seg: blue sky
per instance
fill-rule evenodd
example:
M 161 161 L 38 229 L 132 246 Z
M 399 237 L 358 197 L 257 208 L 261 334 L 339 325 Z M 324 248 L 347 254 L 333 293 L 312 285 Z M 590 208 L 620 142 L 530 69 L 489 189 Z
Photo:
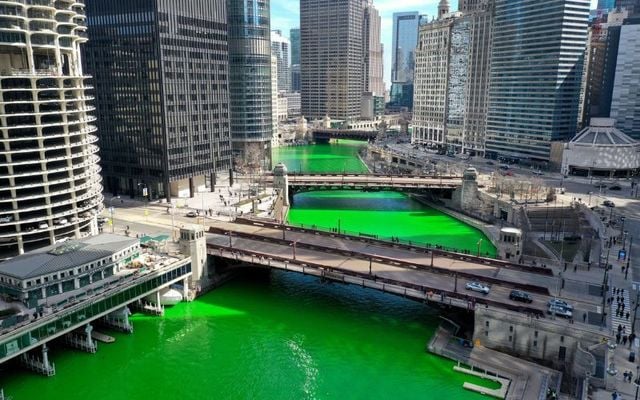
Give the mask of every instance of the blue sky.
M 392 44 L 392 15 L 394 12 L 413 11 L 418 11 L 422 14 L 432 16 L 436 14 L 439 0 L 373 0 L 375 6 L 380 12 L 382 20 L 382 30 L 381 37 L 384 47 L 384 67 L 385 81 L 388 87 L 390 83 L 391 50 Z M 289 29 L 299 27 L 299 0 L 271 0 L 271 23 L 272 29 L 279 29 L 283 31 L 284 36 L 289 37 Z M 457 0 L 450 0 L 452 10 L 457 10 Z M 596 7 L 597 0 L 591 0 L 592 9 Z M 401 3 L 401 7 L 397 6 Z

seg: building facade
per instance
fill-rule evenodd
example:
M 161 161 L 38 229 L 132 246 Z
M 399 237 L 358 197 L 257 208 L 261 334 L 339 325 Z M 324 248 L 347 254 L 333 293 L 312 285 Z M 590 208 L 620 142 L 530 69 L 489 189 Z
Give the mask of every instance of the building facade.
M 486 146 L 488 154 L 514 159 L 525 159 L 549 161 L 551 141 L 570 139 L 576 131 L 579 97 L 587 34 L 590 0 L 495 0 L 495 10 L 493 27 L 489 98 L 486 134 Z
M 364 4 L 363 0 L 348 0 L 337 2 L 330 0 L 300 0 L 300 16 L 301 30 L 300 34 L 301 48 L 300 54 L 301 80 L 302 114 L 309 119 L 322 118 L 327 115 L 337 119 L 354 119 L 359 117 L 363 87 L 363 32 Z
M 277 58 L 277 91 L 291 91 L 290 55 L 290 43 L 288 39 L 282 35 L 280 30 L 275 30 L 271 32 L 271 47 L 272 55 Z
M 300 64 L 300 28 L 294 28 L 290 30 L 290 37 L 289 37 L 291 49 L 291 64 Z
M 84 3 L 52 1 L 33 3 L 24 1 L 6 2 L 0 7 L 1 27 L 0 46 L 0 260 L 15 256 L 31 250 L 50 245 L 67 238 L 78 238 L 97 233 L 96 217 L 101 212 L 103 199 L 97 146 L 95 108 L 88 103 L 94 100 L 87 92 L 91 86 L 81 64 L 80 48 L 87 45 L 87 22 Z
M 229 43 L 229 89 L 231 113 L 231 137 L 235 161 L 241 161 L 255 169 L 271 170 L 271 142 L 273 134 L 272 109 L 270 4 L 269 0 L 258 0 L 254 2 L 227 0 Z
M 615 0 L 615 6 L 616 8 L 625 9 L 629 11 L 630 15 L 635 15 L 640 13 L 640 0 Z
M 420 20 L 420 16 L 418 12 L 402 12 L 393 14 L 393 31 L 391 77 L 392 84 L 390 101 L 394 107 L 403 107 L 412 108 L 413 98 L 413 86 L 415 62 L 415 53 L 418 41 L 418 33 Z
M 368 92 L 373 93 L 378 96 L 384 96 L 385 90 L 383 71 L 383 46 L 380 40 L 381 32 L 381 19 L 378 11 L 373 5 L 372 0 L 368 0 L 364 10 L 363 37 L 364 46 L 363 50 L 364 56 L 364 92 Z
M 447 148 L 450 152 L 483 154 L 485 149 L 485 124 L 487 112 L 486 94 L 489 83 L 489 68 L 491 56 L 491 29 L 493 10 L 493 1 L 485 1 L 473 7 L 464 3 L 468 12 L 442 13 L 441 19 L 421 25 L 416 58 L 412 142 Z M 447 3 L 442 0 L 439 10 L 445 10 Z
M 278 80 L 279 76 L 278 71 L 278 65 L 279 61 L 277 56 L 272 55 L 271 60 L 271 95 L 272 113 L 271 117 L 272 123 L 272 128 L 271 147 L 278 147 L 278 116 L 279 112 L 278 93 Z
M 227 28 L 224 0 L 209 1 L 189 0 L 178 4 L 168 1 L 153 2 L 116 0 L 107 2 L 88 1 L 87 8 L 91 40 L 85 49 L 84 58 L 88 71 L 94 76 L 101 153 L 106 189 L 115 195 L 146 196 L 151 199 L 194 196 L 196 192 L 205 190 L 207 181 L 214 181 L 216 171 L 226 171 L 230 166 Z
M 610 116 L 617 121 L 617 127 L 626 134 L 637 140 L 640 139 L 640 71 L 637 70 L 637 66 L 640 59 L 640 18 L 634 18 L 626 21 L 621 28 L 615 73 L 615 77 L 612 95 Z

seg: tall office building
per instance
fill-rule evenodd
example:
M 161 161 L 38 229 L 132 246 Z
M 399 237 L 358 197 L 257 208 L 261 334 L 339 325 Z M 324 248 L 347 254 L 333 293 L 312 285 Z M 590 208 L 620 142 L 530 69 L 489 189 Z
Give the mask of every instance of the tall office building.
M 373 93 L 374 96 L 384 97 L 385 89 L 383 71 L 383 47 L 381 41 L 381 19 L 378 11 L 373 5 L 372 0 L 367 0 L 364 11 L 363 34 L 363 40 L 364 46 L 363 50 L 364 56 L 364 92 Z
M 615 0 L 615 7 L 628 10 L 630 15 L 635 15 L 640 14 L 640 0 Z
M 300 92 L 301 88 L 300 78 L 301 80 L 300 71 L 300 28 L 290 29 L 291 60 L 291 92 Z
M 289 37 L 291 48 L 291 64 L 300 64 L 300 28 L 294 28 L 290 30 L 290 37 Z
M 330 0 L 300 0 L 301 42 L 301 79 L 302 113 L 306 118 L 322 118 L 327 115 L 335 119 L 351 119 L 358 118 L 360 114 L 361 98 L 363 91 L 363 38 L 364 0 L 346 0 L 338 2 Z
M 81 63 L 80 48 L 88 40 L 84 5 L 78 2 L 50 0 L 37 2 L 5 2 L 0 8 L 0 16 L 3 22 L 0 43 L 0 143 L 2 149 L 0 156 L 0 260 L 55 243 L 64 238 L 77 238 L 97 233 L 96 215 L 102 210 L 102 189 L 98 163 L 95 118 L 92 114 L 94 108 L 86 103 L 94 98 L 86 94 L 88 76 L 84 75 Z
M 551 141 L 566 140 L 576 133 L 579 97 L 587 34 L 590 0 L 495 0 L 489 98 L 486 135 L 486 146 L 489 153 L 516 159 L 549 160 Z
M 271 32 L 271 47 L 272 55 L 276 57 L 277 61 L 277 91 L 284 91 L 286 92 L 291 90 L 290 57 L 289 59 L 290 49 L 290 43 L 288 39 L 282 35 L 280 30 L 275 30 Z
M 472 7 L 466 6 L 467 12 L 442 13 L 439 19 L 421 26 L 416 57 L 416 63 L 413 118 L 414 122 L 413 142 L 445 147 L 451 151 L 478 154 L 484 154 L 485 124 L 487 112 L 486 94 L 489 82 L 491 24 L 493 12 L 493 1 L 484 1 Z M 445 11 L 447 2 L 442 0 L 440 10 Z
M 418 12 L 402 12 L 393 14 L 392 60 L 391 67 L 391 95 L 390 102 L 393 107 L 406 107 L 411 109 L 413 105 L 413 87 L 415 60 L 415 53 L 418 40 L 418 32 L 420 20 L 420 16 Z
M 583 80 L 579 120 L 579 127 L 584 128 L 589 126 L 591 118 L 606 118 L 610 117 L 612 95 L 613 89 L 622 21 L 628 17 L 628 10 L 613 10 L 607 14 L 593 21 L 589 29 Z
M 279 111 L 278 106 L 278 87 L 279 73 L 278 68 L 279 60 L 277 56 L 273 55 L 271 57 L 271 93 L 272 115 L 272 128 L 271 147 L 278 147 L 278 115 Z
M 251 164 L 253 168 L 261 168 L 267 170 L 271 168 L 271 140 L 273 131 L 271 95 L 271 49 L 270 0 L 250 1 L 227 0 L 229 43 L 229 85 L 231 112 L 231 137 L 235 157 Z
M 186 0 L 179 3 L 135 0 L 119 1 L 90 0 L 86 3 L 91 40 L 85 49 L 84 60 L 88 70 L 94 77 L 101 155 L 106 189 L 115 195 L 145 196 L 150 199 L 193 196 L 215 181 L 215 171 L 227 171 L 230 166 L 228 67 L 226 16 L 224 0 Z
M 617 121 L 616 127 L 636 140 L 640 140 L 640 72 L 637 68 L 640 62 L 640 17 L 627 19 L 621 28 L 620 34 L 614 85 L 611 104 L 611 111 L 610 116 Z
M 606 11 L 614 9 L 615 7 L 616 0 L 598 0 L 597 5 L 597 10 L 601 10 L 606 12 Z

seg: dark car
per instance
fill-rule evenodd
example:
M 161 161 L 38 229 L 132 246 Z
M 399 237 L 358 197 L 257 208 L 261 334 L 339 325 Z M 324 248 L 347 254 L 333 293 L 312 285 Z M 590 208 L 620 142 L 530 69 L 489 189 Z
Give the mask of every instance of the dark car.
M 489 165 L 494 165 L 496 164 L 492 161 L 487 161 L 486 164 Z
M 602 204 L 607 207 L 611 207 L 611 208 L 615 207 L 615 205 L 612 201 L 608 200 L 605 200 Z
M 620 191 L 622 189 L 621 186 L 615 185 L 610 187 L 609 186 L 609 190 Z
M 533 299 L 532 298 L 528 293 L 518 290 L 512 290 L 509 296 L 510 299 L 516 301 L 527 303 L 532 303 Z

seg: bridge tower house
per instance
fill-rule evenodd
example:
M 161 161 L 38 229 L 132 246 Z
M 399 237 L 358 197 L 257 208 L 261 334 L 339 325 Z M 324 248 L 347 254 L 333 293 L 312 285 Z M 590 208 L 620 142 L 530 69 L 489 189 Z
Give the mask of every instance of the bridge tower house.
M 208 259 L 206 245 L 206 240 L 204 228 L 198 225 L 194 225 L 189 227 L 184 227 L 180 229 L 180 248 L 182 253 L 191 257 L 192 276 L 190 278 L 190 286 L 184 281 L 185 293 L 187 286 L 199 293 L 204 288 L 208 287 L 210 283 Z
M 470 167 L 463 172 L 462 186 L 455 191 L 454 190 L 453 196 L 454 204 L 461 210 L 465 210 L 473 207 L 473 204 L 476 200 L 478 196 L 478 185 L 477 180 L 478 174 L 476 168 Z
M 273 181 L 274 187 L 280 194 L 282 198 L 283 205 L 287 207 L 290 205 L 289 198 L 288 172 L 287 167 L 282 163 L 280 163 L 275 166 L 273 173 Z

